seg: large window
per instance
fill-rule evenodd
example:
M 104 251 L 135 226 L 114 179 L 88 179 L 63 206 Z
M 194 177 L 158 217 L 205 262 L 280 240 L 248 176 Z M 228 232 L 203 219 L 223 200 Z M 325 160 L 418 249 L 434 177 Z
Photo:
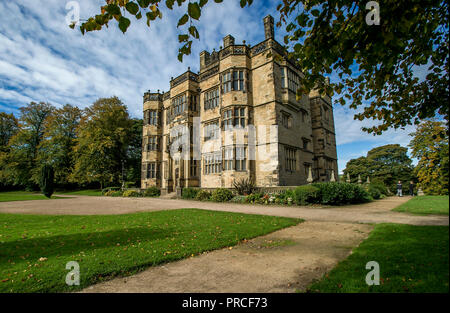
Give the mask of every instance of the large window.
M 285 155 L 286 171 L 292 171 L 290 172 L 296 171 L 296 162 L 297 164 L 296 156 L 297 152 L 296 149 L 287 147 L 285 147 Z
M 155 163 L 147 163 L 146 166 L 146 178 L 148 179 L 159 178 L 159 168 L 160 168 L 159 164 Z
M 240 71 L 233 71 L 233 90 L 237 90 L 241 91 L 244 90 L 244 71 L 242 70 L 238 70 Z
M 232 119 L 233 113 L 232 109 L 228 109 L 224 111 L 223 116 L 223 126 L 225 130 L 226 130 L 232 126 Z
M 172 100 L 173 112 L 174 115 L 176 116 L 181 114 L 185 111 L 186 107 L 186 95 L 182 95 L 177 97 Z
M 286 88 L 286 69 L 285 67 L 281 67 L 281 86 L 282 88 Z
M 284 112 L 282 112 L 281 115 L 282 119 L 281 121 L 283 126 L 288 129 L 292 127 L 292 118 L 291 114 Z
M 158 111 L 154 110 L 147 110 L 145 111 L 144 112 L 144 125 L 151 125 L 158 126 Z
M 216 88 L 212 90 L 211 91 L 205 92 L 204 98 L 204 108 L 205 110 L 212 109 L 216 108 L 219 104 L 219 90 L 220 89 Z
M 148 137 L 147 147 L 146 151 L 157 151 L 159 146 L 159 140 L 157 136 L 152 136 Z
M 222 166 L 221 153 L 217 152 L 219 153 L 215 153 L 209 154 L 204 156 L 203 161 L 204 159 L 204 174 L 211 174 L 220 173 L 222 170 Z
M 246 147 L 238 147 L 240 146 L 235 147 L 229 146 L 231 147 L 225 147 L 224 149 L 224 153 L 223 170 L 227 170 L 246 171 L 247 167 L 246 164 L 247 158 L 246 154 L 247 150 Z
M 288 89 L 296 93 L 298 88 L 299 88 L 300 82 L 300 77 L 292 70 L 288 68 L 287 70 L 288 82 Z
M 233 170 L 234 156 L 234 148 L 232 147 L 225 147 L 224 150 L 224 156 L 223 169 L 226 170 Z
M 190 176 L 193 177 L 197 177 L 198 175 L 198 169 L 199 161 L 197 160 L 190 160 Z
M 228 109 L 223 112 L 223 125 L 225 130 L 230 127 L 232 126 L 237 127 L 245 127 L 246 124 L 245 119 L 245 108 L 241 107 L 237 107 L 233 109 Z
M 236 156 L 235 167 L 236 171 L 246 171 L 246 148 L 244 147 L 236 147 Z
M 232 90 L 239 91 L 243 91 L 244 89 L 244 70 L 237 70 L 233 71 L 230 71 L 222 74 L 222 93 L 226 93 Z
M 219 133 L 220 131 L 218 121 L 216 121 L 211 123 L 205 124 L 204 129 L 204 139 L 205 141 L 212 140 L 219 138 Z
M 223 93 L 227 93 L 227 92 L 231 91 L 232 82 L 231 77 L 231 72 L 227 72 L 227 73 L 222 74 L 222 91 Z

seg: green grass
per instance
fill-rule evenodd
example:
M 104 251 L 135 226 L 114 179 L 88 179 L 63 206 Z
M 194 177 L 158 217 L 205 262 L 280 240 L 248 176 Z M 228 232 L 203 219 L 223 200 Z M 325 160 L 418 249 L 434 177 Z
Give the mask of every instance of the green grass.
M 92 196 L 102 196 L 101 190 L 89 189 L 88 190 L 84 190 L 68 191 L 59 191 L 55 193 L 57 194 L 69 195 L 73 195 Z
M 418 226 L 395 224 L 378 224 L 367 239 L 346 259 L 340 263 L 320 280 L 309 287 L 307 291 L 314 292 L 408 292 L 419 293 L 428 292 L 449 293 L 449 226 Z M 365 267 L 368 261 L 375 261 L 379 263 L 380 271 L 380 285 L 368 286 L 364 280 L 369 271 Z
M 393 209 L 392 211 L 405 212 L 422 215 L 431 214 L 436 214 L 449 215 L 449 196 L 417 196 L 419 197 L 414 197 L 407 202 Z
M 48 200 L 48 198 L 41 194 L 36 192 L 18 191 L 12 191 L 8 192 L 0 192 L 0 202 L 16 201 L 33 200 Z M 63 197 L 53 196 L 50 198 L 54 199 L 57 198 L 61 198 Z
M 138 213 L 122 215 L 60 216 L 0 214 L 0 292 L 49 292 L 74 291 L 112 277 L 129 275 L 151 266 L 184 258 L 204 252 L 237 244 L 240 240 L 253 238 L 286 227 L 298 224 L 302 220 L 287 218 L 190 209 Z M 80 286 L 69 286 L 65 284 L 65 278 L 69 271 L 65 267 L 68 261 L 78 261 L 80 266 Z M 39 261 L 42 256 L 48 260 Z

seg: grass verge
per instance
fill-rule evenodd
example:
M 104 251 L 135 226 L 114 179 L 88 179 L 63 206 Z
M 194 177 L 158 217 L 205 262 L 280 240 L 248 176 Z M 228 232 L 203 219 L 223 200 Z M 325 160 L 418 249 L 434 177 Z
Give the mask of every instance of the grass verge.
M 41 194 L 32 192 L 22 191 L 11 191 L 7 192 L 0 192 L 0 202 L 18 201 L 33 200 L 48 200 L 48 198 Z M 52 195 L 51 199 L 62 198 L 64 197 L 53 196 Z
M 426 292 L 449 293 L 449 226 L 418 226 L 395 224 L 378 224 L 367 239 L 358 246 L 348 258 L 342 261 L 319 281 L 312 284 L 307 291 L 312 292 L 344 293 L 355 292 L 389 292 L 393 293 L 406 292 L 422 293 Z M 367 262 L 374 261 L 378 262 L 380 270 L 380 285 L 367 285 L 365 281 L 367 274 L 371 271 L 365 268 Z
M 50 292 L 75 291 L 90 285 L 113 277 L 130 275 L 151 266 L 196 255 L 203 252 L 234 245 L 244 239 L 249 239 L 300 223 L 300 219 L 254 215 L 192 209 L 150 212 L 121 215 L 69 216 L 22 215 L 10 214 L 0 214 L 0 292 Z M 69 272 L 65 267 L 68 261 L 77 261 L 80 266 L 80 286 L 67 286 L 64 279 Z
M 445 215 L 449 215 L 449 196 L 416 196 L 411 199 L 405 203 L 393 209 L 393 211 L 402 212 L 406 212 L 420 215 L 437 214 Z

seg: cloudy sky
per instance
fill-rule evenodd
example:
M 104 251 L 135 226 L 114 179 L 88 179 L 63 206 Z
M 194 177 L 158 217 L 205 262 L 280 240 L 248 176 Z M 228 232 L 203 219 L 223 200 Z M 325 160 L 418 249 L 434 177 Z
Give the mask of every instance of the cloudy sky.
M 135 117 L 142 117 L 142 95 L 147 90 L 168 90 L 170 78 L 183 73 L 189 65 L 194 72 L 199 70 L 199 52 L 203 50 L 212 51 L 222 45 L 222 38 L 231 33 L 239 44 L 245 41 L 253 46 L 264 39 L 262 18 L 270 13 L 278 20 L 275 8 L 278 1 L 255 1 L 250 8 L 240 9 L 238 0 L 225 0 L 223 4 L 217 5 L 212 1 L 205 6 L 200 21 L 196 23 L 201 39 L 194 42 L 192 55 L 184 58 L 184 63 L 177 62 L 178 45 L 177 35 L 182 32 L 175 27 L 185 8 L 177 8 L 173 11 L 163 10 L 164 17 L 147 27 L 145 22 L 133 20 L 126 34 L 122 35 L 114 20 L 108 29 L 82 35 L 78 29 L 72 30 L 66 25 L 67 7 L 68 0 L 15 0 L 17 1 L 0 1 L 0 111 L 17 113 L 19 107 L 31 101 L 44 101 L 59 106 L 69 103 L 83 108 L 91 104 L 99 97 L 117 96 L 128 106 L 130 114 Z M 353 111 L 336 104 L 334 109 L 338 148 L 339 170 L 343 170 L 347 161 L 366 154 L 371 148 L 385 144 L 396 143 L 406 146 L 410 140 L 409 133 L 413 131 L 413 127 L 396 131 L 392 130 L 379 137 L 362 133 L 361 126 L 370 125 L 370 121 L 353 121 Z M 79 0 L 81 20 L 99 13 L 99 7 L 104 4 L 104 0 Z M 276 39 L 282 44 L 284 33 L 283 29 L 276 29 Z

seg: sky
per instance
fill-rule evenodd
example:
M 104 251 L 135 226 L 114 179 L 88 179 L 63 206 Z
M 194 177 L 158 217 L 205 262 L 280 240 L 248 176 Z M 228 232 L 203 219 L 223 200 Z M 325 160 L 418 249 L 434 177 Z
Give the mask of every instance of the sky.
M 195 22 L 200 34 L 200 40 L 194 41 L 191 54 L 180 63 L 177 59 L 179 45 L 177 37 L 184 31 L 176 28 L 178 20 L 187 8 L 174 6 L 174 10 L 163 10 L 163 19 L 152 22 L 149 29 L 143 18 L 140 22 L 131 17 L 132 24 L 124 36 L 113 20 L 109 27 L 99 32 L 90 32 L 83 36 L 79 30 L 68 28 L 66 17 L 70 11 L 65 8 L 70 1 L 60 0 L 17 0 L 0 2 L 0 111 L 18 115 L 18 108 L 30 102 L 48 102 L 58 107 L 68 103 L 83 108 L 90 105 L 100 97 L 117 96 L 126 104 L 132 116 L 141 118 L 144 91 L 168 91 L 170 78 L 185 72 L 188 66 L 196 73 L 199 69 L 199 53 L 204 50 L 211 51 L 220 47 L 224 36 L 231 34 L 239 45 L 244 39 L 247 44 L 254 45 L 264 40 L 263 17 L 271 13 L 277 22 L 279 18 L 275 8 L 279 1 L 255 1 L 249 8 L 241 9 L 238 0 L 225 0 L 220 6 L 211 1 L 203 8 L 200 21 Z M 351 159 L 366 155 L 371 148 L 387 144 L 399 144 L 406 147 L 411 138 L 408 134 L 414 131 L 413 125 L 403 130 L 389 130 L 379 137 L 362 132 L 361 127 L 371 125 L 372 121 L 353 121 L 355 111 L 335 103 L 334 108 L 335 127 L 338 155 L 338 167 L 340 172 L 345 168 L 345 164 Z M 85 19 L 98 13 L 105 0 L 79 0 L 80 18 Z M 283 27 L 275 29 L 275 39 L 282 44 L 285 32 Z

